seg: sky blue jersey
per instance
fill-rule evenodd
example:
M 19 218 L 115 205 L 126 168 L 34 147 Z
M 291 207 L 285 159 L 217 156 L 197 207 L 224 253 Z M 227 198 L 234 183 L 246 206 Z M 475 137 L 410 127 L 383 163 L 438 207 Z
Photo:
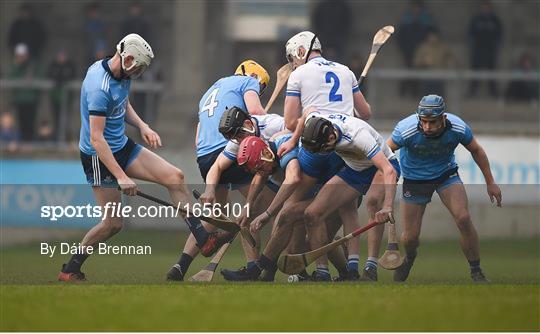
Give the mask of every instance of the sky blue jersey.
M 106 117 L 106 122 L 104 130 L 104 138 L 114 153 L 123 148 L 128 139 L 125 133 L 125 124 L 124 120 L 127 106 L 131 80 L 118 80 L 114 78 L 108 64 L 109 59 L 105 59 L 96 62 L 89 67 L 81 88 L 80 104 L 81 124 L 79 147 L 82 152 L 89 155 L 95 155 L 96 153 L 90 142 L 90 124 L 89 120 L 90 116 L 99 116 Z
M 404 119 L 397 124 L 391 136 L 393 142 L 400 147 L 400 164 L 404 178 L 414 180 L 427 180 L 434 179 L 442 175 L 446 171 L 457 166 L 454 151 L 458 144 L 467 145 L 471 143 L 473 136 L 471 129 L 464 121 L 457 116 L 449 113 L 446 113 L 450 126 L 447 126 L 444 133 L 440 136 L 436 138 L 427 138 L 419 131 L 418 124 L 418 116 L 414 114 Z
M 247 110 L 244 100 L 244 95 L 247 91 L 252 90 L 259 94 L 260 87 L 258 82 L 255 78 L 246 76 L 231 76 L 220 79 L 208 89 L 199 102 L 199 110 L 198 115 L 200 124 L 197 142 L 197 157 L 203 156 L 215 151 L 227 145 L 227 141 L 219 131 L 219 126 L 220 120 L 226 108 L 238 107 L 244 110 Z

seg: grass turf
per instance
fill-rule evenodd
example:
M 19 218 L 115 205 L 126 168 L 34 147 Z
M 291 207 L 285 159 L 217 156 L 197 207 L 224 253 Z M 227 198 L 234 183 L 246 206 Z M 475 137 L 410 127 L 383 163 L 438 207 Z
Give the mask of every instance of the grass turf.
M 520 240 L 482 240 L 482 267 L 494 284 L 482 286 L 470 285 L 467 265 L 456 241 L 423 243 L 408 284 L 391 284 L 391 272 L 379 269 L 380 283 L 376 284 L 265 284 L 261 283 L 239 284 L 225 283 L 217 272 L 213 284 L 164 283 L 164 276 L 171 264 L 175 262 L 184 237 L 175 233 L 125 231 L 110 243 L 152 245 L 152 256 L 92 256 L 84 266 L 89 282 L 77 285 L 65 285 L 54 281 L 61 263 L 67 261 L 68 255 L 56 255 L 53 259 L 39 254 L 39 244 L 29 244 L 3 249 L 1 259 L 0 331 L 103 331 L 341 331 L 424 331 L 428 330 L 457 331 L 481 330 L 486 331 L 540 331 L 540 243 L 538 239 Z M 219 267 L 239 267 L 244 261 L 236 242 Z M 197 258 L 187 275 L 195 274 L 209 259 Z M 283 283 L 287 276 L 278 273 L 278 282 Z

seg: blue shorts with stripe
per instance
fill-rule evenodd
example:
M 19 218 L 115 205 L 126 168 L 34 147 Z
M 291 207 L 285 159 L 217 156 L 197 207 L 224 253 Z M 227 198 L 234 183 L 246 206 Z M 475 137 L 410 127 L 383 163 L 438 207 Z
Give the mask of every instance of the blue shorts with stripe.
M 308 151 L 301 147 L 300 148 L 298 154 L 298 159 L 302 172 L 311 177 L 318 179 L 320 183 L 325 183 L 339 171 L 345 164 L 342 159 L 335 151 L 330 153 L 313 153 Z
M 88 183 L 93 186 L 114 187 L 118 186 L 117 180 L 102 162 L 97 155 L 90 155 L 86 154 L 81 151 L 80 154 L 81 163 Z M 128 167 L 136 158 L 141 151 L 143 147 L 132 140 L 129 137 L 126 143 L 119 151 L 112 153 L 115 159 L 124 172 Z
M 365 195 L 370 187 L 374 177 L 378 169 L 376 166 L 372 166 L 362 171 L 357 171 L 353 169 L 346 164 L 336 175 L 345 181 L 349 185 L 359 192 L 361 195 Z M 396 183 L 399 178 L 401 174 L 401 171 L 399 163 L 397 159 L 391 159 L 390 162 L 396 171 L 397 175 Z

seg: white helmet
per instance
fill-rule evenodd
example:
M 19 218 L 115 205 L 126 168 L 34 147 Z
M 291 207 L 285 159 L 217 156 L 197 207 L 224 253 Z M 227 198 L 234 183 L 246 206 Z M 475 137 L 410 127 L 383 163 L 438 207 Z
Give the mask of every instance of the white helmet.
M 315 50 L 322 51 L 322 47 L 320 42 L 318 38 L 316 38 L 314 33 L 309 31 L 304 31 L 295 35 L 287 41 L 285 48 L 286 48 L 286 56 L 290 63 L 292 61 L 291 56 L 300 59 L 305 59 L 311 47 L 311 51 Z M 303 47 L 306 51 L 303 57 L 300 57 L 298 52 L 300 47 Z
M 138 66 L 143 66 L 144 68 L 150 65 L 151 61 L 154 57 L 152 49 L 148 43 L 138 34 L 133 33 L 124 37 L 117 45 L 117 51 L 121 57 L 121 61 L 122 67 L 124 71 L 128 71 Z M 125 67 L 124 60 L 127 55 L 131 55 L 134 59 L 132 65 L 128 68 Z

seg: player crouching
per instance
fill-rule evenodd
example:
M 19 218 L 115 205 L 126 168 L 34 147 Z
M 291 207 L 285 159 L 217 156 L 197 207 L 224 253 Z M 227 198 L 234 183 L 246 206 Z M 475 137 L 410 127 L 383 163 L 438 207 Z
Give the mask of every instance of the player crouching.
M 400 158 L 404 179 L 401 206 L 403 229 L 401 240 L 405 248 L 406 257 L 403 263 L 394 273 L 394 280 L 401 283 L 407 279 L 416 257 L 423 214 L 435 190 L 452 215 L 461 235 L 460 242 L 462 250 L 468 260 L 472 279 L 476 282 L 488 282 L 480 267 L 478 236 L 470 217 L 466 192 L 458 173 L 454 152 L 458 144 L 462 144 L 470 153 L 483 174 L 487 185 L 487 191 L 492 203 L 496 200 L 497 206 L 501 206 L 502 197 L 500 188 L 495 182 L 490 170 L 489 160 L 484 150 L 475 139 L 469 126 L 457 116 L 446 112 L 446 107 L 443 97 L 436 95 L 429 95 L 422 98 L 415 113 L 399 122 L 387 142 L 392 151 L 401 150 Z

